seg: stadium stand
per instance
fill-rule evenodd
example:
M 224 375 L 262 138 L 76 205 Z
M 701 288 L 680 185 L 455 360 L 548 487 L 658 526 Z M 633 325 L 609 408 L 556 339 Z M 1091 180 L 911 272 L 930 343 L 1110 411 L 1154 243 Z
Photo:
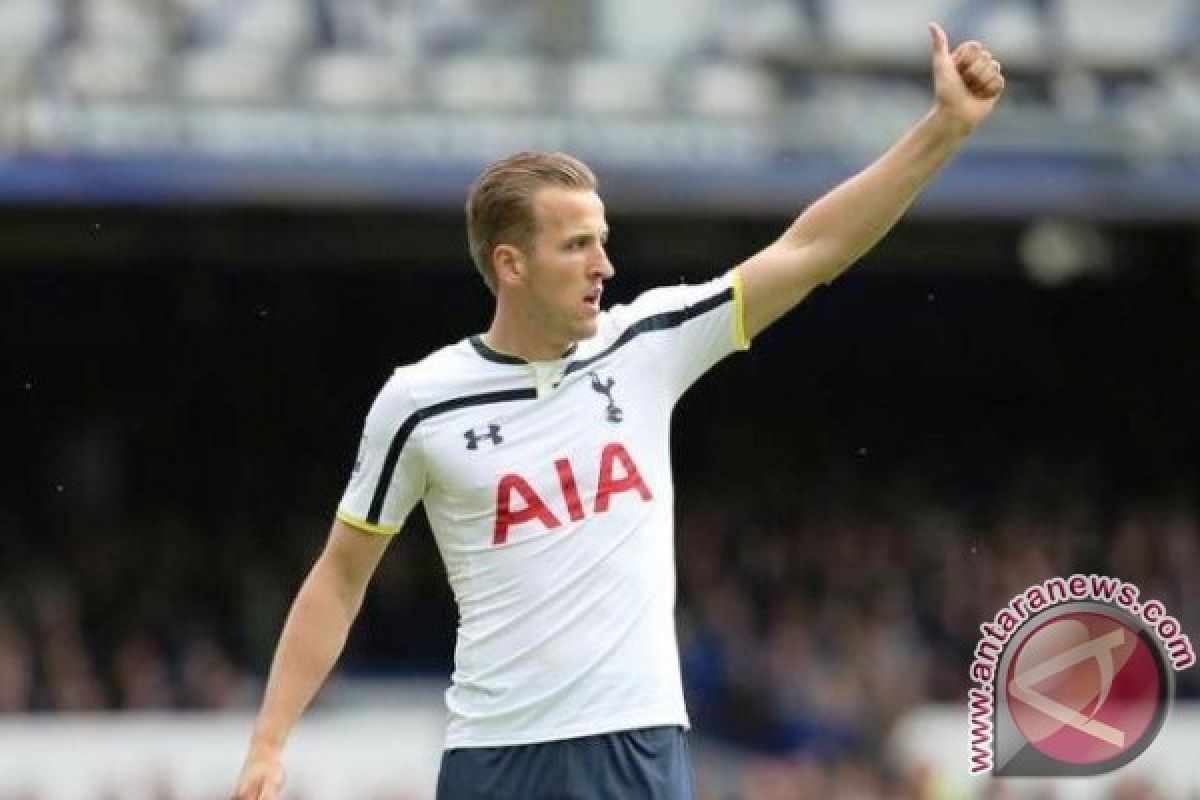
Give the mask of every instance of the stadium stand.
M 139 0 L 5 0 L 0 6 L 5 114 L 22 117 L 52 102 L 62 119 L 100 107 L 131 115 L 130 104 L 169 116 L 192 101 L 212 110 L 301 109 L 332 118 L 350 108 L 382 118 L 427 111 L 469 116 L 577 112 L 684 116 L 703 126 L 706 119 L 742 119 L 769 126 L 779 151 L 795 134 L 795 121 L 819 112 L 831 95 L 845 94 L 852 105 L 892 106 L 883 116 L 905 116 L 911 104 L 893 91 L 898 78 L 919 83 L 925 72 L 925 20 L 946 19 L 959 36 L 981 36 L 1002 53 L 1013 82 L 1010 122 L 988 136 L 989 149 L 1023 151 L 1032 143 L 1020 132 L 1051 117 L 1086 118 L 1097 132 L 1078 131 L 1080 150 L 1137 155 L 1140 131 L 1169 152 L 1195 152 L 1186 129 L 1200 78 L 1196 0 L 1150 0 L 1136 6 L 1114 0 L 1016 0 L 930 0 L 900 4 L 878 0 L 757 0 L 753 3 L 684 0 L 652 5 L 612 1 L 578 4 L 476 3 L 465 0 L 283 0 L 143 2 Z M 57 143 L 62 134 L 44 126 L 25 125 L 10 150 L 35 152 Z M 848 131 L 848 122 L 826 133 L 826 144 L 839 142 Z M 186 154 L 190 139 L 181 132 L 171 146 Z M 1148 112 L 1162 123 L 1138 126 L 1137 120 Z M 139 153 L 138 137 L 131 135 L 124 149 Z M 247 133 L 244 148 L 261 146 Z M 812 113 L 769 113 L 799 108 Z

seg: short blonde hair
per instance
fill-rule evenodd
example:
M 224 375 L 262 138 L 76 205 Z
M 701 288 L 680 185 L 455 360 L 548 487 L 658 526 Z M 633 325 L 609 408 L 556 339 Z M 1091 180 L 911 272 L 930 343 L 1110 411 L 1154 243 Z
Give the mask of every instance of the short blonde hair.
M 508 156 L 489 165 L 471 186 L 466 203 L 467 233 L 471 256 L 485 283 L 495 293 L 495 273 L 491 258 L 496 246 L 505 242 L 523 249 L 530 247 L 535 231 L 533 197 L 537 190 L 551 187 L 596 190 L 598 184 L 592 170 L 580 160 L 564 153 L 523 151 Z

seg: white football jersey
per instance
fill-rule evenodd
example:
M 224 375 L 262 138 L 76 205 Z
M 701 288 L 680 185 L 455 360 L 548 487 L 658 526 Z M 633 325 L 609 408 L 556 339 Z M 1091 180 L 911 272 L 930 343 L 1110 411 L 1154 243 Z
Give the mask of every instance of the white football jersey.
M 739 276 L 733 271 L 706 284 L 658 288 L 600 314 L 597 334 L 555 361 L 533 363 L 489 349 L 480 337 L 471 337 L 397 370 L 382 389 L 368 415 L 359 455 L 337 515 L 351 526 L 383 535 L 397 532 L 418 500 L 423 501 L 459 610 L 454 673 L 447 694 L 447 747 L 517 745 L 658 725 L 687 725 L 674 624 L 675 579 L 672 475 L 669 450 L 670 419 L 675 402 L 698 377 L 731 351 L 746 347 Z

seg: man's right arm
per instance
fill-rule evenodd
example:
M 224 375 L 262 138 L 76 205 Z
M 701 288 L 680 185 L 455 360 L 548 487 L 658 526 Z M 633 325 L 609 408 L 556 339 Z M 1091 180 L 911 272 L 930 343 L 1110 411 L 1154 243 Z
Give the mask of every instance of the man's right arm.
M 343 650 L 349 629 L 361 606 L 367 585 L 392 537 L 362 531 L 338 519 L 334 522 L 327 544 L 297 594 L 283 628 L 271 668 L 261 708 L 234 798 L 238 800 L 272 800 L 277 797 L 283 782 L 283 749 L 289 733 L 326 678 Z

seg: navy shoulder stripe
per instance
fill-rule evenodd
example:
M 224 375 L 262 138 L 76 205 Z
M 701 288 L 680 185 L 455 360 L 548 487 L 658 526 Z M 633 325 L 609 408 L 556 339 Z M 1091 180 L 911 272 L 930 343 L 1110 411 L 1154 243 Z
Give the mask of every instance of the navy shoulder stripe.
M 408 416 L 400 426 L 394 436 L 388 450 L 381 473 L 373 494 L 366 521 L 373 525 L 378 525 L 386 497 L 402 450 L 413 431 L 420 422 L 443 413 L 467 407 L 536 398 L 536 390 L 532 388 L 497 391 L 451 398 L 417 410 Z
M 655 331 L 665 330 L 679 326 L 690 319 L 700 316 L 732 300 L 734 296 L 734 288 L 728 287 L 723 290 L 693 305 L 643 318 L 630 325 L 611 345 L 596 355 L 568 365 L 565 374 L 570 374 L 584 368 L 605 357 L 626 344 L 640 334 Z

